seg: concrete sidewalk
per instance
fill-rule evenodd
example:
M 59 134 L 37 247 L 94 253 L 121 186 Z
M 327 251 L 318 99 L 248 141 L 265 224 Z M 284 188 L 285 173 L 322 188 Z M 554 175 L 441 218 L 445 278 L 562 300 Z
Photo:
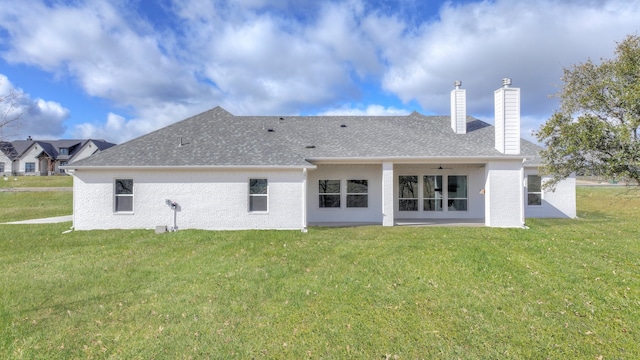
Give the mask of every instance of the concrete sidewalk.
M 68 216 L 63 216 L 46 218 L 27 220 L 11 222 L 1 223 L 4 224 L 46 224 L 66 222 L 73 221 L 73 215 L 66 215 Z
M 68 192 L 73 191 L 73 187 L 9 187 L 7 188 L 0 188 L 0 192 L 40 192 L 57 191 L 61 191 Z

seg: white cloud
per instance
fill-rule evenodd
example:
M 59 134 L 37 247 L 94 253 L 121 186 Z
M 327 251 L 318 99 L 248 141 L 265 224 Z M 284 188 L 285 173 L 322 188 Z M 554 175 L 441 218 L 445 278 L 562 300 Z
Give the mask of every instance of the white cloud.
M 327 110 L 320 113 L 317 115 L 330 116 L 397 116 L 408 115 L 409 111 L 392 107 L 386 107 L 382 105 L 375 104 L 371 104 L 366 106 L 360 105 L 354 107 L 347 105 L 339 108 Z
M 547 114 L 558 104 L 545 98 L 557 90 L 553 85 L 558 83 L 564 67 L 592 58 L 611 57 L 615 42 L 623 39 L 626 34 L 637 33 L 640 14 L 640 3 L 614 0 L 594 3 L 543 1 L 538 2 L 497 0 L 455 5 L 447 2 L 441 9 L 440 21 L 426 24 L 399 39 L 403 51 L 384 53 L 390 65 L 383 78 L 383 87 L 396 94 L 404 101 L 415 99 L 425 108 L 441 113 L 448 112 L 447 96 L 454 80 L 461 79 L 468 92 L 470 114 L 492 114 L 492 91 L 499 87 L 502 77 L 512 77 L 515 86 L 522 87 L 522 110 L 524 114 L 538 115 Z
M 192 75 L 190 67 L 182 64 L 169 46 L 173 43 L 171 38 L 165 43 L 162 33 L 153 32 L 142 20 L 128 14 L 126 9 L 115 7 L 108 2 L 97 0 L 77 6 L 57 4 L 50 7 L 38 2 L 17 2 L 3 11 L 2 22 L 12 35 L 12 46 L 4 56 L 10 62 L 30 64 L 62 75 L 67 74 L 75 78 L 89 95 L 111 100 L 120 105 L 139 107 L 147 106 L 163 101 L 184 102 L 195 97 L 212 95 L 210 88 L 199 85 Z
M 80 138 L 103 139 L 110 142 L 119 143 L 132 139 L 134 137 L 148 133 L 208 109 L 207 105 L 199 107 L 171 104 L 167 104 L 169 103 L 155 107 L 147 107 L 140 110 L 135 118 L 129 118 L 112 112 L 108 113 L 104 122 L 83 123 L 77 124 L 70 131 L 74 138 Z
M 454 80 L 462 80 L 468 96 L 468 114 L 491 119 L 493 112 L 493 91 L 498 88 L 503 77 L 512 77 L 514 86 L 522 88 L 522 118 L 531 119 L 531 128 L 549 115 L 558 102 L 546 96 L 555 92 L 563 68 L 590 58 L 611 57 L 616 42 L 639 30 L 640 2 L 623 0 L 583 1 L 552 1 L 502 0 L 466 2 L 443 2 L 439 16 L 422 17 L 421 8 L 434 6 L 420 1 L 399 2 L 352 0 L 341 2 L 244 0 L 240 1 L 172 0 L 160 3 L 167 19 L 143 18 L 139 2 L 97 0 L 82 2 L 48 2 L 32 0 L 0 5 L 0 27 L 7 35 L 0 38 L 4 51 L 1 55 L 10 63 L 27 64 L 75 81 L 88 96 L 106 100 L 115 109 L 101 121 L 71 126 L 74 133 L 92 137 L 112 138 L 116 141 L 126 140 L 217 105 L 239 115 L 312 113 L 341 104 L 364 104 L 335 110 L 369 113 L 402 111 L 383 105 L 367 105 L 367 101 L 383 103 L 379 98 L 396 96 L 406 103 L 419 103 L 426 113 L 449 114 L 449 92 Z
M 69 110 L 65 108 L 60 104 L 56 102 L 44 100 L 40 98 L 32 99 L 29 94 L 25 93 L 20 89 L 14 87 L 5 75 L 0 74 L 0 98 L 12 92 L 17 96 L 11 104 L 1 104 L 1 111 L 6 113 L 7 118 L 19 118 L 7 128 L 0 129 L 0 137 L 4 140 L 12 140 L 31 136 L 37 139 L 55 139 L 60 137 L 65 131 L 64 121 L 69 117 Z

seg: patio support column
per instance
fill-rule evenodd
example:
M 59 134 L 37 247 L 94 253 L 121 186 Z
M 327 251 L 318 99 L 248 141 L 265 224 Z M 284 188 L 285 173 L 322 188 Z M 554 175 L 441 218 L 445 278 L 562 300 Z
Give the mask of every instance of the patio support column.
M 382 198 L 383 226 L 394 226 L 394 194 L 393 187 L 394 181 L 393 162 L 383 162 L 382 167 Z

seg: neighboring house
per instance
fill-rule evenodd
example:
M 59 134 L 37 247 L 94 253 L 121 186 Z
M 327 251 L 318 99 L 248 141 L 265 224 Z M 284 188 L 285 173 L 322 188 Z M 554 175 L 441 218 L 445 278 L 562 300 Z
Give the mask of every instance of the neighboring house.
M 74 228 L 78 230 L 169 227 L 207 229 L 305 229 L 310 225 L 336 225 L 375 224 L 384 225 L 463 222 L 478 223 L 493 227 L 524 227 L 526 217 L 576 217 L 575 178 L 570 178 L 558 185 L 555 192 L 544 191 L 541 186 L 545 180 L 537 174 L 540 147 L 520 138 L 520 90 L 506 84 L 495 92 L 496 126 L 466 116 L 466 92 L 458 86 L 451 92 L 452 116 L 425 116 L 415 112 L 405 116 L 235 116 L 218 107 L 109 149 L 89 158 L 73 162 L 65 168 L 74 176 Z
M 51 175 L 65 173 L 61 167 L 66 165 L 71 161 L 79 160 L 116 145 L 102 140 L 34 140 L 30 137 L 26 140 L 19 140 L 1 143 L 2 155 L 0 155 L 0 173 L 7 175 Z
M 4 142 L 0 141 L 0 175 L 4 175 L 4 176 L 12 174 L 12 167 L 13 161 L 18 155 L 15 149 L 10 142 Z

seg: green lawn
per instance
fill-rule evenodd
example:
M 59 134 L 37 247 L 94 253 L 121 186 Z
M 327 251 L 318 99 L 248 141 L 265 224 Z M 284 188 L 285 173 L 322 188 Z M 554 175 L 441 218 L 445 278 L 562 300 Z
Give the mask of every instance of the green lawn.
M 0 192 L 0 223 L 22 220 L 50 217 L 58 216 L 71 215 L 73 211 L 72 204 L 72 192 L 66 191 L 45 191 L 43 192 Z
M 60 175 L 55 176 L 12 176 L 4 177 L 0 176 L 0 188 L 12 188 L 35 187 L 73 187 L 73 180 L 72 176 Z
M 150 231 L 99 231 L 63 233 L 70 223 L 32 226 L 0 225 L 0 359 L 113 358 L 132 359 L 217 358 L 448 359 L 640 359 L 640 199 L 640 191 L 623 189 L 579 188 L 579 220 L 528 220 L 529 229 L 397 227 L 313 228 L 306 234 L 296 231 L 245 231 L 229 232 L 183 231 L 157 235 Z

